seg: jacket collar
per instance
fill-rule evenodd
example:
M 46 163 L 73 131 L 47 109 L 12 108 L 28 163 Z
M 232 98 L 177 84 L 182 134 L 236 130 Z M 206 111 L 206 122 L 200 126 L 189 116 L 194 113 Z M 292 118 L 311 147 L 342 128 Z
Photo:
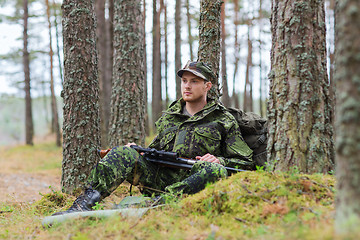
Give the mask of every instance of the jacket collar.
M 206 116 L 217 109 L 223 109 L 225 108 L 220 102 L 210 98 L 208 98 L 207 101 L 207 103 L 204 108 L 191 117 L 191 119 L 197 120 L 202 118 Z M 169 107 L 164 113 L 172 114 L 177 115 L 181 115 L 185 116 L 182 114 L 182 110 L 185 104 L 185 102 L 181 97 L 180 99 L 172 103 Z

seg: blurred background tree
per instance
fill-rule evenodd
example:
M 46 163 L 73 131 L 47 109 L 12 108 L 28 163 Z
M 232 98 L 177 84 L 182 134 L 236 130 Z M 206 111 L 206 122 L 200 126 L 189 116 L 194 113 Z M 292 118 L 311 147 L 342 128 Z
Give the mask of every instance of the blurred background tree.
M 256 112 L 266 117 L 266 105 L 269 94 L 269 82 L 267 78 L 270 68 L 270 53 L 271 43 L 270 22 L 271 0 L 260 0 L 255 2 L 248 0 L 228 0 L 223 5 L 223 17 L 219 20 L 217 28 L 225 29 L 219 39 L 219 59 L 218 63 L 219 85 L 219 94 L 225 95 L 220 99 L 227 105 Z M 195 60 L 202 57 L 197 54 L 201 47 L 199 35 L 201 1 L 142 0 L 141 4 L 144 17 L 143 27 L 145 32 L 144 44 L 145 50 L 145 78 L 144 95 L 146 107 L 145 114 L 147 135 L 152 135 L 154 122 L 164 109 L 179 96 L 179 79 L 175 73 L 188 59 Z M 46 2 L 35 0 L 29 0 L 29 10 L 28 45 L 30 69 L 32 105 L 34 124 L 35 141 L 49 135 L 56 135 L 54 120 L 56 113 L 53 109 L 54 96 L 52 98 L 51 83 L 52 81 L 59 119 L 58 124 L 61 131 L 63 118 L 62 107 L 63 103 L 60 95 L 63 79 L 63 53 L 61 17 L 61 0 L 50 0 Z M 2 102 L 6 102 L 10 93 L 12 98 L 25 98 L 25 84 L 22 61 L 22 30 L 23 20 L 22 0 L 14 1 L 0 0 L 0 16 L 3 35 L 9 34 L 13 35 L 0 40 L 0 68 L 0 77 Z M 114 0 L 95 0 L 95 12 L 97 21 L 96 36 L 97 51 L 99 56 L 98 71 L 102 147 L 108 147 L 109 130 L 111 86 L 113 78 L 114 12 Z M 327 58 L 329 65 L 333 62 L 333 1 L 325 1 L 325 9 L 327 13 L 326 26 L 328 31 L 327 44 L 328 53 Z M 2 134 L 3 144 L 25 141 L 25 109 L 24 113 L 14 112 L 14 116 L 0 116 L 0 124 L 3 119 L 14 119 L 13 123 L 24 124 L 17 128 L 21 135 L 17 140 L 8 135 Z M 52 43 L 52 54 L 50 47 L 50 35 Z M 146 56 L 152 56 L 148 62 Z M 332 67 L 328 67 L 330 75 Z M 12 31 L 7 31 L 9 25 Z M 331 74 L 329 81 L 332 82 Z

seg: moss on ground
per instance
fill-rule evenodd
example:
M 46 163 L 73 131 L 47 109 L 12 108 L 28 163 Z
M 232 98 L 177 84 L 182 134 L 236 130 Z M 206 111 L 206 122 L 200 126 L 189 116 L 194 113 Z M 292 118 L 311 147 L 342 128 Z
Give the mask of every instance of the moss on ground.
M 67 222 L 50 229 L 41 229 L 40 224 L 42 217 L 47 216 L 51 213 L 65 209 L 70 206 L 74 198 L 65 194 L 54 191 L 49 194 L 44 195 L 42 199 L 30 206 L 22 213 L 26 215 L 16 217 L 19 226 L 26 226 L 26 219 L 29 219 L 31 214 L 39 215 L 30 231 L 21 234 L 15 233 L 16 238 L 28 237 L 31 231 L 36 231 L 38 239 L 53 238 L 63 239 L 65 231 L 71 239 L 122 239 L 126 238 L 135 239 L 333 239 L 334 190 L 335 178 L 330 175 L 273 174 L 264 171 L 237 173 L 226 179 L 210 185 L 204 190 L 197 194 L 189 196 L 182 196 L 181 201 L 172 201 L 163 207 L 151 210 L 142 219 L 124 218 L 120 216 L 103 219 L 89 218 Z M 115 194 L 123 196 L 125 187 L 121 187 Z

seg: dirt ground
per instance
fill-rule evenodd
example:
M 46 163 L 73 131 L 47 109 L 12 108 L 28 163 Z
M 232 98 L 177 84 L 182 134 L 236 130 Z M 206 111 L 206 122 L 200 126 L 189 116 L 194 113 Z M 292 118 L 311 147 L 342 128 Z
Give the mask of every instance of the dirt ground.
M 30 158 L 24 162 L 22 156 L 11 153 L 13 155 L 6 154 L 7 148 L 0 146 L 0 202 L 15 203 L 33 203 L 36 201 L 41 199 L 44 194 L 50 193 L 53 191 L 61 191 L 61 169 L 55 169 L 52 165 L 49 170 L 44 170 L 45 162 L 43 161 L 34 161 Z M 104 202 L 108 204 L 117 203 L 125 196 L 129 195 L 130 184 L 125 183 L 117 189 L 116 194 L 113 194 L 107 198 Z M 133 194 L 137 194 L 138 192 L 137 188 L 133 188 Z M 61 151 L 57 157 L 61 160 Z M 25 151 L 19 154 L 26 154 L 26 151 Z M 53 155 L 49 155 L 50 157 L 54 157 Z M 34 156 L 35 160 L 38 156 Z
M 51 192 L 51 189 L 55 190 L 60 190 L 60 176 L 51 176 L 42 174 L 20 173 L 5 173 L 0 170 L 0 196 L 1 202 L 27 202 L 31 203 L 41 198 L 40 194 L 45 194 Z

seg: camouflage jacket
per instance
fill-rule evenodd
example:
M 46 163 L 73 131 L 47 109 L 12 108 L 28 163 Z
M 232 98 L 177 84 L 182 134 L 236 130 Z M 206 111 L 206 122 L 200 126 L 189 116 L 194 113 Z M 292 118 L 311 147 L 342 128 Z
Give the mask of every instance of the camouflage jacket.
M 180 157 L 194 158 L 197 156 L 202 156 L 209 153 L 217 157 L 224 166 L 241 168 L 242 169 L 253 169 L 254 165 L 252 158 L 252 151 L 243 140 L 238 124 L 234 117 L 229 113 L 223 105 L 216 101 L 210 99 L 207 104 L 202 110 L 191 117 L 184 115 L 182 110 L 185 102 L 181 99 L 171 104 L 169 108 L 155 124 L 157 129 L 158 135 L 152 142 L 149 147 L 160 150 L 177 152 Z

